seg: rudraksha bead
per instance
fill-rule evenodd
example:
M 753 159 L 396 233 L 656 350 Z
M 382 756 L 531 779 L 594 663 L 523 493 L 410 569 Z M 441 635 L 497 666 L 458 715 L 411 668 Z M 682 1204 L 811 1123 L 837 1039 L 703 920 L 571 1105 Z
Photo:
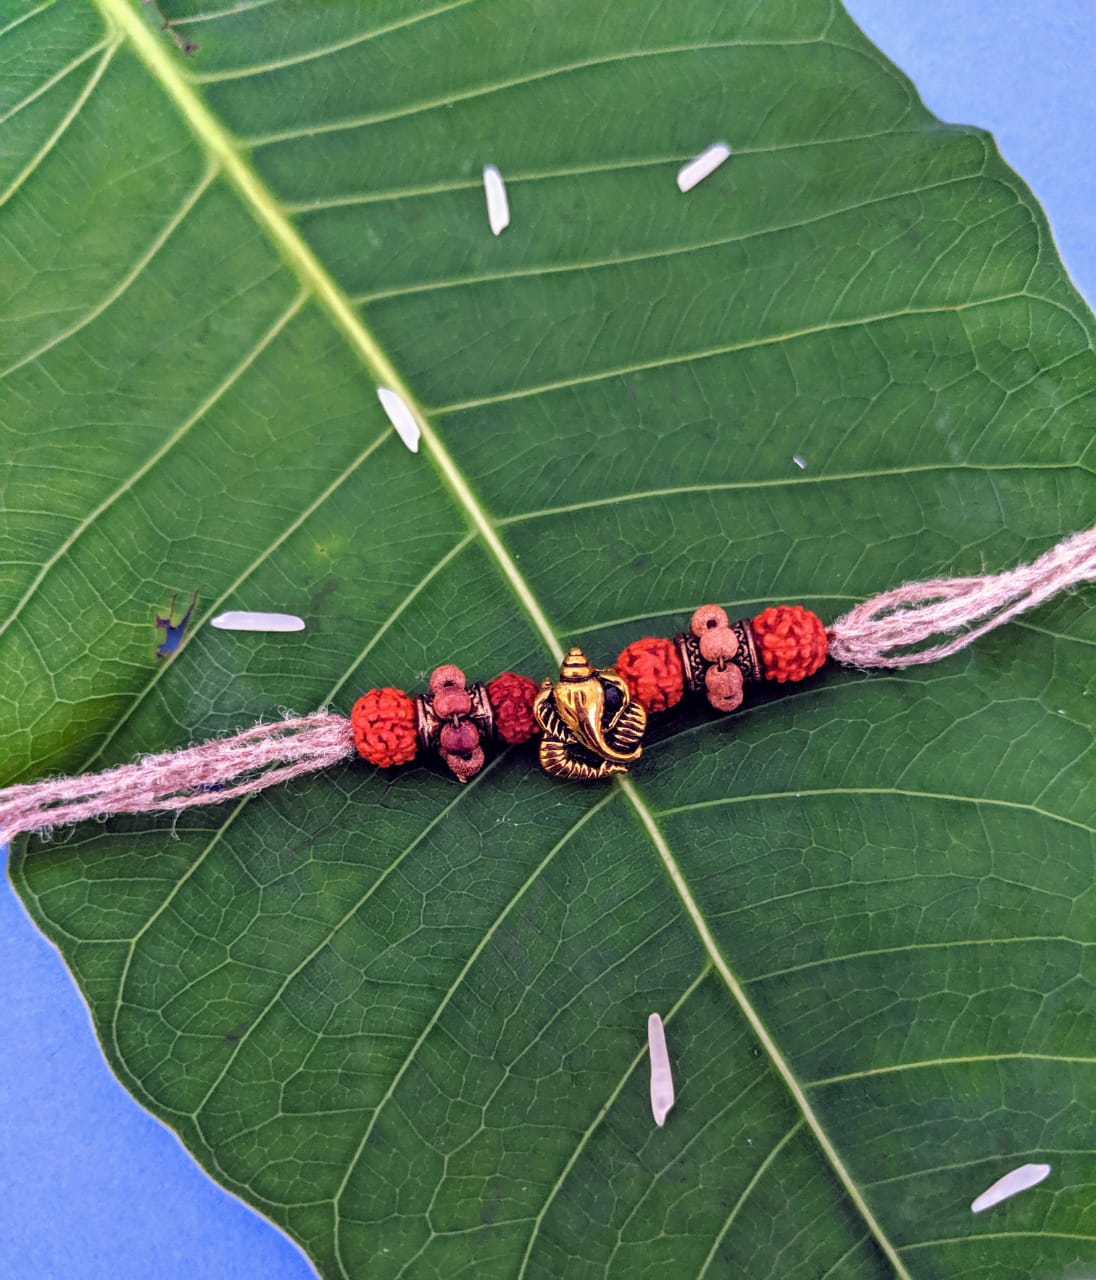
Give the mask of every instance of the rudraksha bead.
M 358 753 L 369 762 L 380 767 L 390 767 L 410 762 L 415 758 L 417 747 L 415 701 L 403 691 L 389 686 L 368 691 L 354 705 L 350 718 Z
M 532 708 L 538 689 L 536 682 L 529 678 L 514 672 L 503 672 L 488 683 L 487 694 L 494 716 L 495 735 L 503 742 L 514 745 L 527 741 L 539 731 Z
M 815 673 L 825 663 L 828 647 L 827 634 L 823 623 L 814 613 L 799 605 L 781 605 L 766 609 L 752 620 L 751 627 L 765 678 L 779 682 L 799 681 Z
M 682 699 L 684 688 L 684 674 L 680 655 L 674 642 L 666 638 L 648 637 L 632 642 L 620 654 L 615 665 L 616 671 L 626 682 L 632 695 L 648 713 L 662 712 L 676 705 Z

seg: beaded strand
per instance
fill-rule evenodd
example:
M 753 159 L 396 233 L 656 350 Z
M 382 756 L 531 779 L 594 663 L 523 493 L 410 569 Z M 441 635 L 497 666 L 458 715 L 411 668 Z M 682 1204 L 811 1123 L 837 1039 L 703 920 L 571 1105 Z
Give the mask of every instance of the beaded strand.
M 672 638 L 648 637 L 631 642 L 602 674 L 622 677 L 633 700 L 649 715 L 666 711 L 678 704 L 687 692 L 705 695 L 712 708 L 722 713 L 733 711 L 743 702 L 744 683 L 764 679 L 781 683 L 806 679 L 824 664 L 828 648 L 826 629 L 816 614 L 798 605 L 772 606 L 753 618 L 731 623 L 721 607 L 708 604 L 694 611 L 688 631 Z M 551 679 L 539 685 L 528 677 L 508 670 L 487 683 L 468 684 L 465 673 L 451 663 L 437 667 L 430 676 L 428 692 L 413 695 L 388 686 L 369 690 L 354 705 L 350 718 L 357 750 L 365 760 L 383 769 L 411 762 L 420 751 L 434 751 L 462 783 L 476 775 L 485 764 L 485 748 L 493 739 L 512 746 L 531 740 L 540 730 L 534 708 L 539 695 L 552 687 Z

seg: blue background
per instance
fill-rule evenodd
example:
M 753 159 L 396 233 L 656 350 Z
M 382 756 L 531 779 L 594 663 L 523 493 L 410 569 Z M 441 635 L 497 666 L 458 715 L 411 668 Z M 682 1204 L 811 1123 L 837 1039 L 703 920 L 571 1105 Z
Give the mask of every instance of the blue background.
M 5 1280 L 251 1280 L 308 1280 L 315 1272 L 294 1244 L 208 1180 L 170 1132 L 137 1106 L 110 1074 L 93 1034 L 86 1010 L 59 957 L 32 927 L 4 877 L 0 885 L 0 1161 L 4 1185 L 0 1205 L 0 1276 Z M 1093 162 L 1093 76 L 1096 71 L 1096 28 L 1091 4 L 1067 0 L 847 0 L 847 6 L 866 32 L 913 80 L 929 107 L 944 120 L 982 125 L 994 132 L 1006 160 L 1025 178 L 1047 211 L 1061 255 L 1090 304 L 1096 297 L 1096 166 Z

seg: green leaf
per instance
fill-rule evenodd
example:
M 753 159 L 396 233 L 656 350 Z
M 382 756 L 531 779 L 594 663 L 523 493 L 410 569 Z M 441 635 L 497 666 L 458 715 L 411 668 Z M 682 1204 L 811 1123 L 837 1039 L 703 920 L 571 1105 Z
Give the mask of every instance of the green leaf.
M 670 634 L 707 600 L 746 616 L 770 601 L 804 601 L 827 617 L 903 579 L 1006 567 L 1092 521 L 1093 320 L 1064 276 L 1040 210 L 982 132 L 941 125 L 838 8 L 812 0 L 752 4 L 515 0 L 368 3 L 243 0 L 219 13 L 118 0 L 33 6 L 22 0 L 0 39 L 3 499 L 0 661 L 4 781 L 107 765 L 236 729 L 283 707 L 343 709 L 374 683 L 417 688 L 442 660 L 485 679 L 508 666 L 541 677 L 572 640 L 605 664 L 637 634 Z M 237 805 L 85 825 L 51 845 L 19 842 L 11 867 L 19 891 L 86 993 L 109 1062 L 136 1098 L 173 1127 L 207 1170 L 300 1239 L 324 1276 L 1063 1277 L 1092 1257 L 1094 1085 L 1091 594 L 1075 593 L 932 667 L 871 676 L 835 669 L 720 721 L 694 708 L 666 716 L 628 780 L 601 791 L 555 784 L 515 749 L 462 789 L 428 763 L 387 778 L 355 764 Z M 645 1019 L 653 1009 L 665 1016 L 679 1103 L 659 1131 L 647 1105 Z M 977 1218 L 968 1203 L 1006 1169 L 1036 1158 L 1054 1166 L 1045 1184 Z M 223 607 L 299 612 L 303 636 L 224 634 L 205 625 Z M 378 384 L 401 390 L 422 418 L 423 450 L 414 456 L 392 434 L 374 394 Z M 153 615 L 199 591 L 184 647 L 158 664 Z M 488 162 L 507 177 L 514 222 L 499 239 L 488 233 L 479 171 Z M 735 155 L 686 197 L 674 185 L 677 166 L 719 138 Z

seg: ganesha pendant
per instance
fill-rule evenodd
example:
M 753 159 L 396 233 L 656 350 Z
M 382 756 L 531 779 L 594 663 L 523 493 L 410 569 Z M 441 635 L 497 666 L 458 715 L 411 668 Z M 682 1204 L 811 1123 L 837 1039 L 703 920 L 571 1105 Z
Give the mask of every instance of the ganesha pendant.
M 591 667 L 581 649 L 571 648 L 562 664 L 558 684 L 545 678 L 533 704 L 533 714 L 542 731 L 538 757 L 546 773 L 572 780 L 601 780 L 627 771 L 627 766 L 640 758 L 647 717 L 644 708 L 633 698 L 625 681 L 612 668 L 601 670 Z

